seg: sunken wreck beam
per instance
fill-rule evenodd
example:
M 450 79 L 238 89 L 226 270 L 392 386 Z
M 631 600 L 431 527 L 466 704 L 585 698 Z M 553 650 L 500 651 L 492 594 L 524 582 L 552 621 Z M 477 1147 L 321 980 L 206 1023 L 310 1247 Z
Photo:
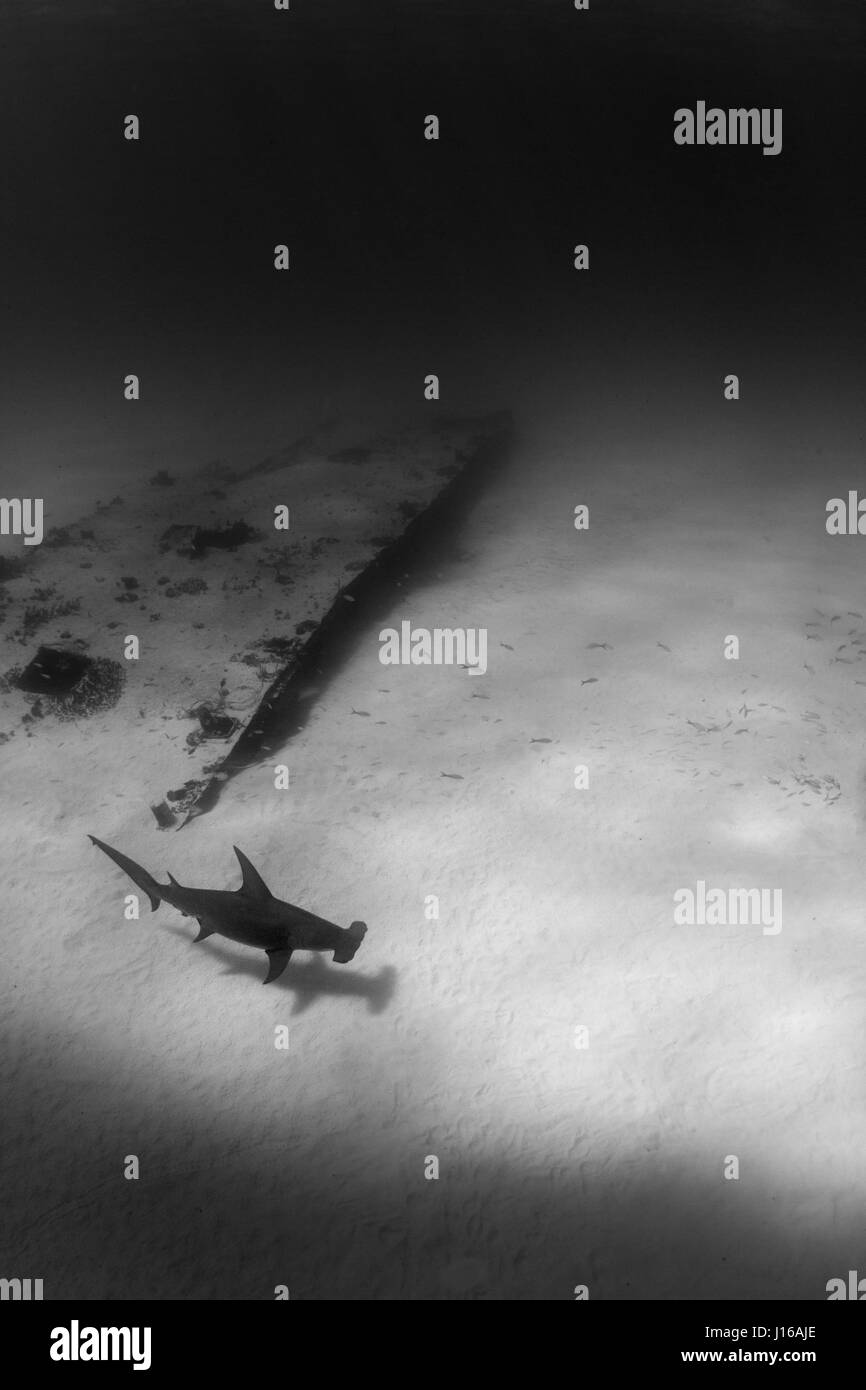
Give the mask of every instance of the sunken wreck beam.
M 453 551 L 453 537 L 467 511 L 505 461 L 513 435 L 513 418 L 506 410 L 481 419 L 470 450 L 457 457 L 461 466 L 426 507 L 409 521 L 401 534 L 379 551 L 349 583 L 342 587 L 314 631 L 276 676 L 225 758 L 211 770 L 193 797 L 186 801 L 183 825 L 213 808 L 226 784 L 237 774 L 272 754 L 303 727 L 316 700 L 350 654 L 355 643 L 381 613 L 389 611 L 399 590 L 404 592 L 433 569 L 439 569 Z

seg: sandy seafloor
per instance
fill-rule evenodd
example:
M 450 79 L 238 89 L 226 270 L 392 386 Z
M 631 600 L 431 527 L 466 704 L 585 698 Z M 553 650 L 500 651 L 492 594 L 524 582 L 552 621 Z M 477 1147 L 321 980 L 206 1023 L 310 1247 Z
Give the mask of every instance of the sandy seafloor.
M 269 764 L 239 775 L 213 811 L 176 834 L 156 829 L 133 750 L 119 739 L 113 785 L 66 779 L 62 749 L 41 729 L 27 773 L 4 781 L 2 1265 L 8 1274 L 45 1278 L 45 1297 L 270 1299 L 283 1283 L 293 1299 L 570 1298 L 579 1283 L 596 1299 L 823 1298 L 826 1281 L 857 1267 L 864 1241 L 864 989 L 862 837 L 866 607 L 858 540 L 826 537 L 823 507 L 855 467 L 844 457 L 786 498 L 756 438 L 666 444 L 662 460 L 639 423 L 603 440 L 584 425 L 575 417 L 528 411 L 508 472 L 480 499 L 459 535 L 462 558 L 393 611 L 394 625 L 487 627 L 490 669 L 482 679 L 453 668 L 383 668 L 372 631 L 286 750 L 293 789 L 275 793 Z M 193 927 L 167 906 L 135 923 L 121 920 L 125 879 L 86 842 L 89 831 L 187 884 L 229 888 L 239 881 L 231 845 L 243 847 L 276 894 L 344 923 L 360 916 L 370 931 L 351 967 L 297 955 L 279 983 L 263 990 L 260 956 L 216 937 L 192 949 Z M 702 878 L 712 885 L 782 889 L 784 928 L 674 926 L 673 892 Z M 574 532 L 571 512 L 581 500 L 591 504 L 590 532 Z M 738 634 L 742 659 L 724 661 L 723 640 Z M 123 1179 L 125 1155 L 140 1157 L 140 1180 Z M 726 1155 L 739 1157 L 740 1180 L 723 1180 Z M 573 788 L 578 763 L 590 767 L 590 789 Z M 424 1180 L 426 1156 L 439 1157 L 439 1181 Z M 273 1046 L 278 1024 L 289 1025 L 289 1051 Z M 439 920 L 424 919 L 429 894 L 440 898 Z

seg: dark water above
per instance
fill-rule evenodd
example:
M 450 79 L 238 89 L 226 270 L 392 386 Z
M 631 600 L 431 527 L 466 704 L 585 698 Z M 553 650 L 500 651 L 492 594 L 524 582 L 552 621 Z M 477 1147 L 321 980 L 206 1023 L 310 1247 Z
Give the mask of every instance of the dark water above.
M 579 15 L 559 1 L 295 5 L 287 15 L 254 3 L 6 3 L 0 14 L 0 120 L 4 134 L 0 235 L 0 438 L 6 495 L 25 493 L 41 478 L 58 514 L 132 471 L 196 467 L 218 455 L 247 466 L 329 414 L 360 411 L 388 418 L 419 406 L 425 373 L 441 374 L 444 409 L 548 413 L 580 403 L 598 433 L 640 416 L 660 433 L 705 421 L 723 373 L 736 370 L 747 384 L 741 406 L 763 433 L 818 431 L 831 450 L 837 429 L 856 441 L 862 431 L 859 381 L 863 353 L 862 6 L 853 3 L 663 4 L 612 3 Z M 754 149 L 679 150 L 672 142 L 673 109 L 701 100 L 784 108 L 784 151 L 773 160 Z M 132 370 L 142 377 L 142 402 L 123 402 L 121 379 Z M 292 272 L 277 277 L 271 259 L 278 241 L 291 245 Z M 423 116 L 435 111 L 443 122 L 438 145 L 423 140 Z M 132 111 L 142 119 L 140 143 L 122 139 L 122 118 Z M 572 245 L 591 245 L 591 273 L 572 270 Z

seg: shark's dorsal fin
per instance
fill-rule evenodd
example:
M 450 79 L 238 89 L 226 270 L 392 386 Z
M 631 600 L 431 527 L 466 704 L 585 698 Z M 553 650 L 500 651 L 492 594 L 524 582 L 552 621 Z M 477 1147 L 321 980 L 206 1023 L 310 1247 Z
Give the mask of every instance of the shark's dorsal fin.
M 181 886 L 169 871 L 168 878 L 171 884 L 176 887 L 181 887 Z
M 241 888 L 238 892 L 244 892 L 252 897 L 260 899 L 269 899 L 273 896 L 256 869 L 252 865 L 248 859 L 238 847 L 234 846 L 234 850 L 241 867 L 243 879 Z

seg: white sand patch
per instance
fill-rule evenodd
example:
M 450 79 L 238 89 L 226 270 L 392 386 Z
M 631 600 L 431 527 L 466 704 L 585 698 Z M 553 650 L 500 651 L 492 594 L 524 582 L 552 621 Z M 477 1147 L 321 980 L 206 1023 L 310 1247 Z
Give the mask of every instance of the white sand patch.
M 865 1185 L 856 1156 L 862 1151 L 862 757 L 860 665 L 833 661 L 839 642 L 865 632 L 857 548 L 828 543 L 807 503 L 776 518 L 765 543 L 760 500 L 728 492 L 698 503 L 676 475 L 666 496 L 644 494 L 639 458 L 579 484 L 610 524 L 577 536 L 570 524 L 576 484 L 564 441 L 529 437 L 510 477 L 475 508 L 460 539 L 467 557 L 393 612 L 420 625 L 487 625 L 492 661 L 483 680 L 456 669 L 382 668 L 373 631 L 287 750 L 293 790 L 276 794 L 267 766 L 241 774 L 215 810 L 177 835 L 160 835 L 147 816 L 134 745 L 114 743 L 118 775 L 66 780 L 63 748 L 32 739 L 9 749 L 18 814 L 8 822 L 4 1008 L 17 1044 L 2 1060 L 5 1086 L 29 1086 L 32 1127 L 11 1150 L 39 1157 L 5 1180 L 46 1218 L 6 1227 L 14 1256 L 51 1280 L 51 1295 L 269 1297 L 281 1281 L 298 1297 L 570 1297 L 577 1282 L 608 1298 L 822 1298 L 825 1280 L 855 1266 Z M 231 844 L 244 848 L 276 893 L 343 923 L 361 916 L 371 930 L 352 968 L 296 960 L 275 987 L 261 989 L 259 960 L 216 937 L 194 949 L 189 926 L 167 908 L 135 925 L 120 920 L 118 884 L 83 839 L 92 828 L 150 867 L 207 887 L 237 882 Z M 784 890 L 784 928 L 775 938 L 755 926 L 674 926 L 673 893 L 696 882 Z M 119 1177 L 122 1154 L 138 1151 L 148 1174 L 133 1196 Z M 289 1056 L 274 1052 L 273 1025 L 290 1025 Z M 723 661 L 723 637 L 740 635 L 741 660 Z M 424 1157 L 439 1157 L 440 1181 L 424 1182 Z M 589 765 L 590 790 L 573 789 L 576 764 Z M 625 481 L 635 515 L 615 520 Z M 740 1181 L 721 1178 L 729 1154 L 740 1159 Z M 439 920 L 423 916 L 428 894 L 439 896 Z M 576 1027 L 588 1028 L 589 1047 L 575 1047 Z

